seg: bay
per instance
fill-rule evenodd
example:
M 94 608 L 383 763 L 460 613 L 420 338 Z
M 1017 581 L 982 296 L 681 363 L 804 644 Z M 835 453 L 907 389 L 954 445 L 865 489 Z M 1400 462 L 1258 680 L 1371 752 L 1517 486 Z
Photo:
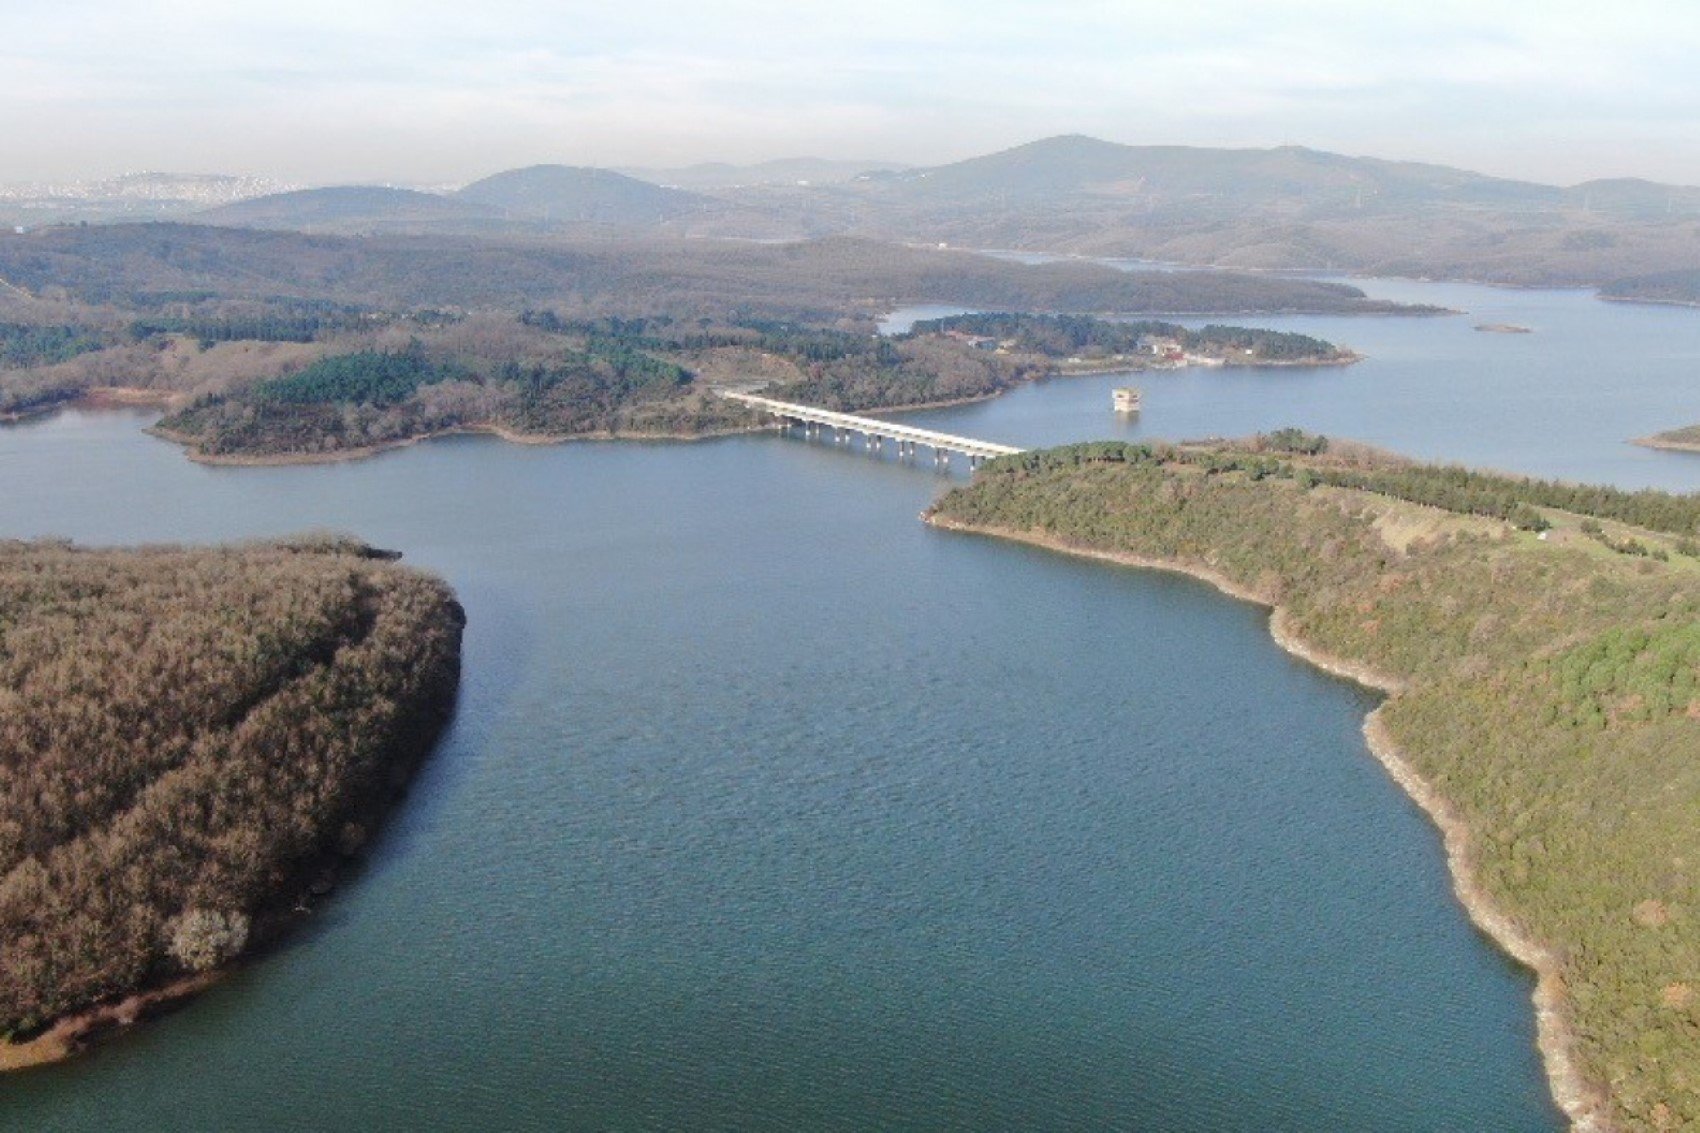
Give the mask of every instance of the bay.
M 317 528 L 351 531 L 448 577 L 469 609 L 464 692 L 455 724 L 361 872 L 289 943 L 178 1012 L 72 1063 L 0 1081 L 0 1126 L 23 1129 L 759 1129 L 1541 1130 L 1559 1127 L 1534 1050 L 1528 979 L 1471 929 L 1452 897 L 1436 834 L 1365 752 L 1358 728 L 1375 698 L 1285 656 L 1268 639 L 1265 614 L 1183 578 L 1121 570 L 924 528 L 914 517 L 949 479 L 887 459 L 766 435 L 682 445 L 511 446 L 486 438 L 449 438 L 348 465 L 207 469 L 141 433 L 147 414 L 74 412 L 0 431 L 0 536 L 60 535 L 95 544 L 264 537 Z M 1147 410 L 1133 421 L 1108 411 L 1114 376 L 1056 380 L 977 405 L 911 416 L 926 425 L 1024 445 L 1090 438 L 1231 434 L 1295 423 L 1428 456 L 1561 476 L 1690 489 L 1700 483 L 1700 461 L 1623 446 L 1624 436 L 1688 422 L 1700 336 L 1694 312 L 1607 306 L 1582 295 L 1374 281 L 1371 294 L 1471 307 L 1468 319 L 1256 319 L 1337 339 L 1372 356 L 1352 369 L 1140 374 Z M 1528 322 L 1536 335 L 1482 335 L 1474 321 Z

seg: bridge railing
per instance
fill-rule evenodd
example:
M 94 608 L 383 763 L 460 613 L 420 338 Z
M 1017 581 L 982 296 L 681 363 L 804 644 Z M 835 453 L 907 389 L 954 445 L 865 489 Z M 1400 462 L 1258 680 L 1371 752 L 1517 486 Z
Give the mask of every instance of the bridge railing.
M 861 433 L 876 445 L 883 439 L 890 439 L 902 445 L 922 445 L 933 448 L 936 453 L 960 452 L 976 461 L 991 457 L 1017 454 L 1025 450 L 1017 447 L 905 425 L 895 422 L 766 398 L 753 394 L 734 391 L 721 391 L 721 396 L 765 411 L 779 418 Z

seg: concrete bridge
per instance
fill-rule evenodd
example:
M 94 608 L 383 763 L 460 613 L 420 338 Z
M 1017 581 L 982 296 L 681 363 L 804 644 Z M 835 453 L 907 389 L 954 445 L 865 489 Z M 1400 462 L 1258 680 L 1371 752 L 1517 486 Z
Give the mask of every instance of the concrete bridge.
M 804 428 L 808 437 L 830 429 L 835 443 L 849 445 L 855 433 L 863 434 L 865 448 L 878 453 L 886 441 L 896 442 L 900 457 L 913 456 L 923 446 L 933 450 L 935 464 L 948 464 L 951 453 L 968 456 L 971 468 L 991 457 L 1019 454 L 1024 449 L 900 424 L 894 422 L 775 400 L 748 393 L 723 390 L 719 395 L 772 414 L 784 428 L 796 423 Z

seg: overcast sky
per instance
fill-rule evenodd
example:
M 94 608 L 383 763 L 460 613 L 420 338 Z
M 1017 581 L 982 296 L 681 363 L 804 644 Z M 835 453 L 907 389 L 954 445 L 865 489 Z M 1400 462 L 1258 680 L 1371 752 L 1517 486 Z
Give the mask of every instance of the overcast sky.
M 1700 185 L 1700 4 L 1690 0 L 1422 0 L 1051 0 L 864 0 L 823 4 L 800 0 L 563 0 L 288 0 L 260 5 L 243 0 L 3 0 L 0 4 L 0 181 L 64 179 L 139 170 L 252 173 L 302 182 L 453 183 L 521 164 L 667 165 L 805 155 L 938 163 L 1066 132 L 1130 143 L 1259 146 L 1292 143 L 1359 154 L 1440 161 L 1500 174 L 1567 183 L 1599 176 L 1639 176 Z

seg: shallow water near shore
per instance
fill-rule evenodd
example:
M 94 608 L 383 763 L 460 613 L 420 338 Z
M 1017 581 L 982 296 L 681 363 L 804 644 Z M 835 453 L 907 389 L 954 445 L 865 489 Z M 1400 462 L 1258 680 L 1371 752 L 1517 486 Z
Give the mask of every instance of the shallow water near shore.
M 914 518 L 946 481 L 927 470 L 767 435 L 688 445 L 513 446 L 488 438 L 448 438 L 351 465 L 208 469 L 139 431 L 149 414 L 71 413 L 0 431 L 0 537 L 60 534 L 91 543 L 219 539 L 345 528 L 450 578 L 470 613 L 459 718 L 362 872 L 285 947 L 174 1014 L 70 1064 L 0 1080 L 0 1125 L 22 1129 L 227 1128 L 1436 1130 L 1558 1128 L 1533 1046 L 1528 979 L 1471 929 L 1452 897 L 1436 833 L 1365 751 L 1359 725 L 1375 698 L 1279 652 L 1261 612 L 1184 578 L 1130 571 L 925 528 Z M 1285 321 L 1375 355 L 1350 371 L 1202 372 L 1144 377 L 1146 416 L 1123 426 L 1108 410 L 1113 377 L 1059 380 L 980 405 L 919 415 L 926 424 L 1024 445 L 1111 435 L 1185 435 L 1299 423 L 1415 451 L 1550 474 L 1696 486 L 1700 460 L 1630 449 L 1621 465 L 1551 426 L 1492 460 L 1493 428 L 1451 433 L 1411 407 L 1425 371 L 1435 404 L 1466 397 L 1446 352 L 1498 351 L 1509 339 L 1422 320 Z M 1700 314 L 1681 315 L 1659 349 L 1681 360 L 1699 339 Z M 1489 293 L 1516 302 L 1569 312 L 1569 293 Z M 1467 320 L 1536 322 L 1541 310 Z

